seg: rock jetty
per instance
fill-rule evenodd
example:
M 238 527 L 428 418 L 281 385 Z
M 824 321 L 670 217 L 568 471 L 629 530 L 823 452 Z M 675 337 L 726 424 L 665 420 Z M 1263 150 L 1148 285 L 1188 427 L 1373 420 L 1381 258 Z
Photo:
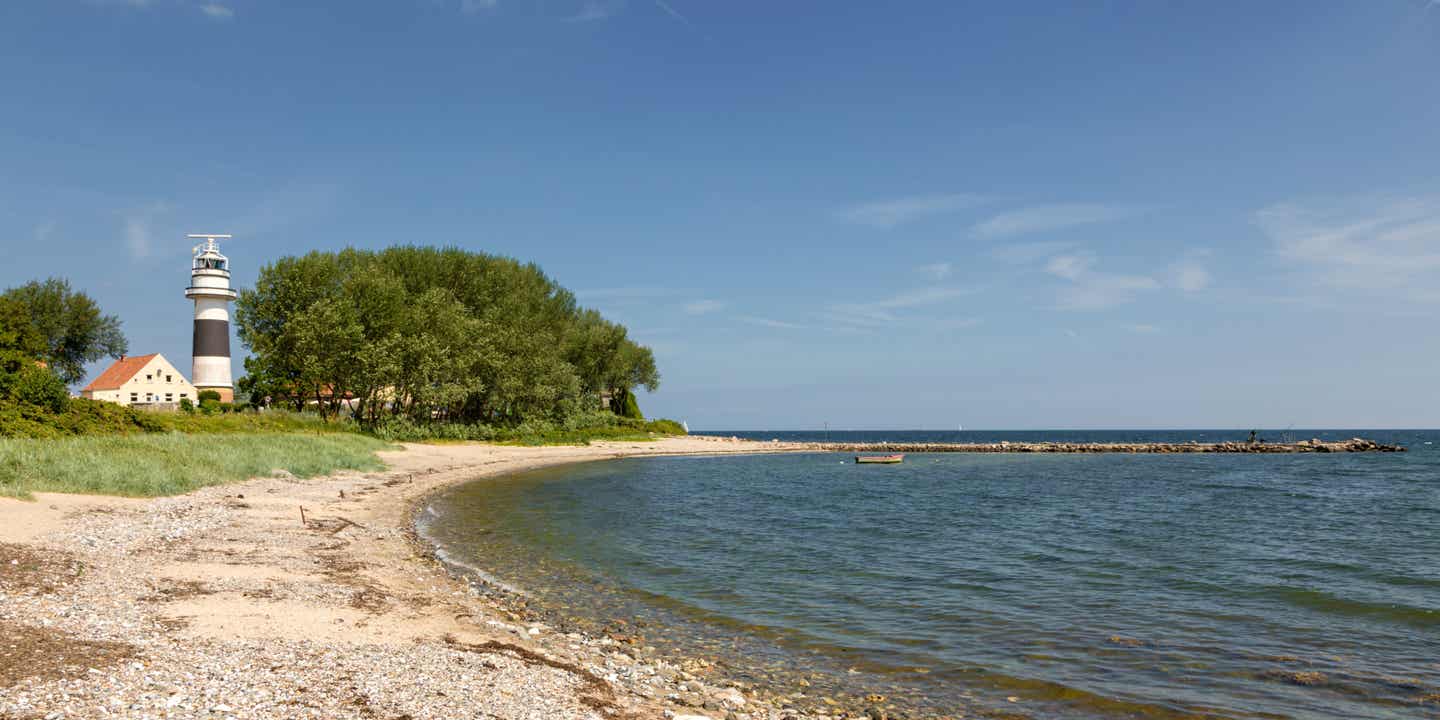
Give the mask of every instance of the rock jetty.
M 1384 444 L 1361 437 L 1326 443 L 1318 439 L 1304 440 L 1292 443 L 1236 442 L 1202 443 L 1195 441 L 1180 443 L 1145 442 L 1131 443 L 1037 442 L 958 443 L 811 443 L 814 449 L 839 452 L 912 453 L 1146 453 L 1150 454 L 1195 453 L 1344 453 L 1367 452 L 1405 452 L 1405 446 Z

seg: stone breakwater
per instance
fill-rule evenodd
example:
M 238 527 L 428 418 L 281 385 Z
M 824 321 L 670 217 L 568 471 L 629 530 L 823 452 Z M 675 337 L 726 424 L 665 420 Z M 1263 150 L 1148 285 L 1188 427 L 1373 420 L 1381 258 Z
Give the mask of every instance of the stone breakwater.
M 972 443 L 806 443 L 811 449 L 836 452 L 913 453 L 1146 453 L 1150 454 L 1195 453 L 1343 453 L 1366 452 L 1405 452 L 1405 446 L 1384 444 L 1361 438 L 1330 442 L 1315 439 L 1289 443 L 1241 442 L 1202 443 L 1194 441 L 1183 443 L 1144 442 L 1132 443 L 1026 442 Z

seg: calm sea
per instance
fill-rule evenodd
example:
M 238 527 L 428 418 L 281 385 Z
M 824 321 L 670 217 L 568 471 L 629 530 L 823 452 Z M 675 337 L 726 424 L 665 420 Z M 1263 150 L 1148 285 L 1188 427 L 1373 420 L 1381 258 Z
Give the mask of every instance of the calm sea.
M 912 715 L 1000 711 L 1033 718 L 1440 718 L 1440 431 L 1303 431 L 1296 438 L 1361 436 L 1408 446 L 1408 453 L 1336 455 L 910 455 L 901 466 L 856 466 L 841 454 L 629 459 L 549 469 L 459 486 L 435 498 L 420 528 L 452 562 L 503 581 L 584 626 L 638 633 L 661 650 L 716 658 L 730 674 L 838 700 L 878 692 Z M 974 441 L 1047 439 L 1089 441 L 1245 439 L 1247 431 L 996 432 L 829 432 L 830 440 Z M 718 433 L 762 439 L 820 440 L 826 433 Z

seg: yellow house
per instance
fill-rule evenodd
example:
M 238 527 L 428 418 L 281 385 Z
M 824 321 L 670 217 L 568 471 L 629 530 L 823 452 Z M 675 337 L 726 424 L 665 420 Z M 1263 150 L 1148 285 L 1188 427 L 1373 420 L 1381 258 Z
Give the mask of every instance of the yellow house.
M 184 398 L 196 403 L 197 391 L 163 355 L 153 354 L 135 357 L 122 357 L 113 364 L 81 391 L 82 397 L 128 405 L 156 405 L 177 404 Z

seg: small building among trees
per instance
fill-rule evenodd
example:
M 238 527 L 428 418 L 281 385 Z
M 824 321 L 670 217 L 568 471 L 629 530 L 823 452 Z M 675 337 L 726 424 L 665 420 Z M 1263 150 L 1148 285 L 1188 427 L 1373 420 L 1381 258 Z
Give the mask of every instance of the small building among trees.
M 176 406 L 183 400 L 197 401 L 197 389 L 167 360 L 160 353 L 131 357 L 122 356 L 81 391 L 81 396 L 89 399 L 113 402 L 128 406 Z

